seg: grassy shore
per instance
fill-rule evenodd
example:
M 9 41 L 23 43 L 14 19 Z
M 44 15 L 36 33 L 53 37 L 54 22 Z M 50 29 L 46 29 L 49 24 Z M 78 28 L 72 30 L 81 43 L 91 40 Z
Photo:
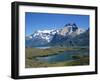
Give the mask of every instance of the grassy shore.
M 43 56 L 41 57 L 48 56 L 58 54 L 58 53 L 71 50 L 85 50 L 83 49 L 88 50 L 88 48 L 75 48 L 69 47 L 71 48 L 61 47 L 55 47 L 53 48 L 44 49 L 32 48 L 26 48 L 25 53 L 25 67 L 28 68 L 43 67 L 50 67 L 65 66 L 69 66 L 84 65 L 88 65 L 89 63 L 89 56 L 76 56 L 78 55 L 72 57 L 76 60 L 70 61 L 56 62 L 53 63 L 43 62 L 40 61 L 36 59 L 34 58 L 36 57 L 40 56 L 38 57 Z

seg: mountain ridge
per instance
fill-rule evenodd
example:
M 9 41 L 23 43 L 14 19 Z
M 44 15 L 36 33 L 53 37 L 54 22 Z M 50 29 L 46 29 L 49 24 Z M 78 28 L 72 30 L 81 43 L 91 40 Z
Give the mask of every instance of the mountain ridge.
M 39 30 L 30 35 L 25 37 L 25 41 L 26 47 L 32 47 L 42 45 L 49 45 L 47 44 L 52 45 L 60 45 L 71 46 L 76 45 L 75 42 L 77 41 L 74 41 L 80 38 L 84 40 L 85 39 L 79 36 L 82 34 L 83 34 L 82 36 L 84 37 L 84 33 L 85 34 L 87 30 L 85 30 L 79 27 L 74 23 L 72 24 L 69 23 L 67 24 L 63 27 L 64 28 L 53 30 L 54 29 L 50 30 Z M 89 36 L 86 35 L 88 40 Z M 79 45 L 78 43 L 77 45 Z

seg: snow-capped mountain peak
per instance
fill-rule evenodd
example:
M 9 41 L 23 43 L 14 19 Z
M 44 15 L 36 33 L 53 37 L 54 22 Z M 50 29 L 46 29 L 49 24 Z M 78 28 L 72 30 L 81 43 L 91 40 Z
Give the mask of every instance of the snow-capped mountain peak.
M 54 30 L 39 30 L 36 32 L 41 33 L 49 33 L 53 31 Z
M 75 36 L 80 34 L 84 32 L 85 32 L 85 30 L 80 28 L 74 23 L 72 24 L 66 24 L 64 28 L 62 28 L 58 34 L 63 35 L 61 36 L 66 36 L 70 35 L 71 36 Z
M 48 42 L 50 42 L 54 34 L 58 32 L 58 30 L 39 30 L 35 32 L 30 36 L 28 37 L 31 39 L 32 39 L 36 38 L 46 40 Z

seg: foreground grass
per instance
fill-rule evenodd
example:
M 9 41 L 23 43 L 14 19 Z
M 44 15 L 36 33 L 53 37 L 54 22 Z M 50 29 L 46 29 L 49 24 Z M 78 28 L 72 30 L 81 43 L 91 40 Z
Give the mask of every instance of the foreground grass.
M 89 57 L 87 56 L 73 56 L 74 60 L 70 61 L 56 62 L 50 63 L 46 62 L 42 62 L 36 59 L 35 58 L 35 57 L 42 56 L 48 56 L 60 53 L 61 52 L 72 50 L 85 50 L 83 49 L 87 50 L 86 49 L 88 50 L 88 48 L 72 48 L 60 47 L 56 48 L 58 47 L 54 48 L 43 49 L 31 48 L 26 48 L 25 61 L 26 61 L 25 64 L 26 69 L 27 68 L 42 67 L 50 67 L 65 66 L 69 66 L 84 65 L 89 65 Z M 33 58 L 34 56 L 34 60 Z

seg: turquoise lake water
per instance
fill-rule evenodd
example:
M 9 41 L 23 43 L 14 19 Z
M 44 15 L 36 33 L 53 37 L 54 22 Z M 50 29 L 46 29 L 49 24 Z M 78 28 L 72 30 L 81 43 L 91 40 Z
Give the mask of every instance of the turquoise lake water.
M 52 63 L 55 62 L 68 61 L 75 60 L 71 57 L 74 55 L 89 55 L 88 49 L 87 51 L 85 50 L 79 50 L 81 51 L 77 50 L 73 50 L 75 51 L 67 51 L 56 54 L 50 56 L 36 57 L 37 60 L 44 62 L 48 62 Z

